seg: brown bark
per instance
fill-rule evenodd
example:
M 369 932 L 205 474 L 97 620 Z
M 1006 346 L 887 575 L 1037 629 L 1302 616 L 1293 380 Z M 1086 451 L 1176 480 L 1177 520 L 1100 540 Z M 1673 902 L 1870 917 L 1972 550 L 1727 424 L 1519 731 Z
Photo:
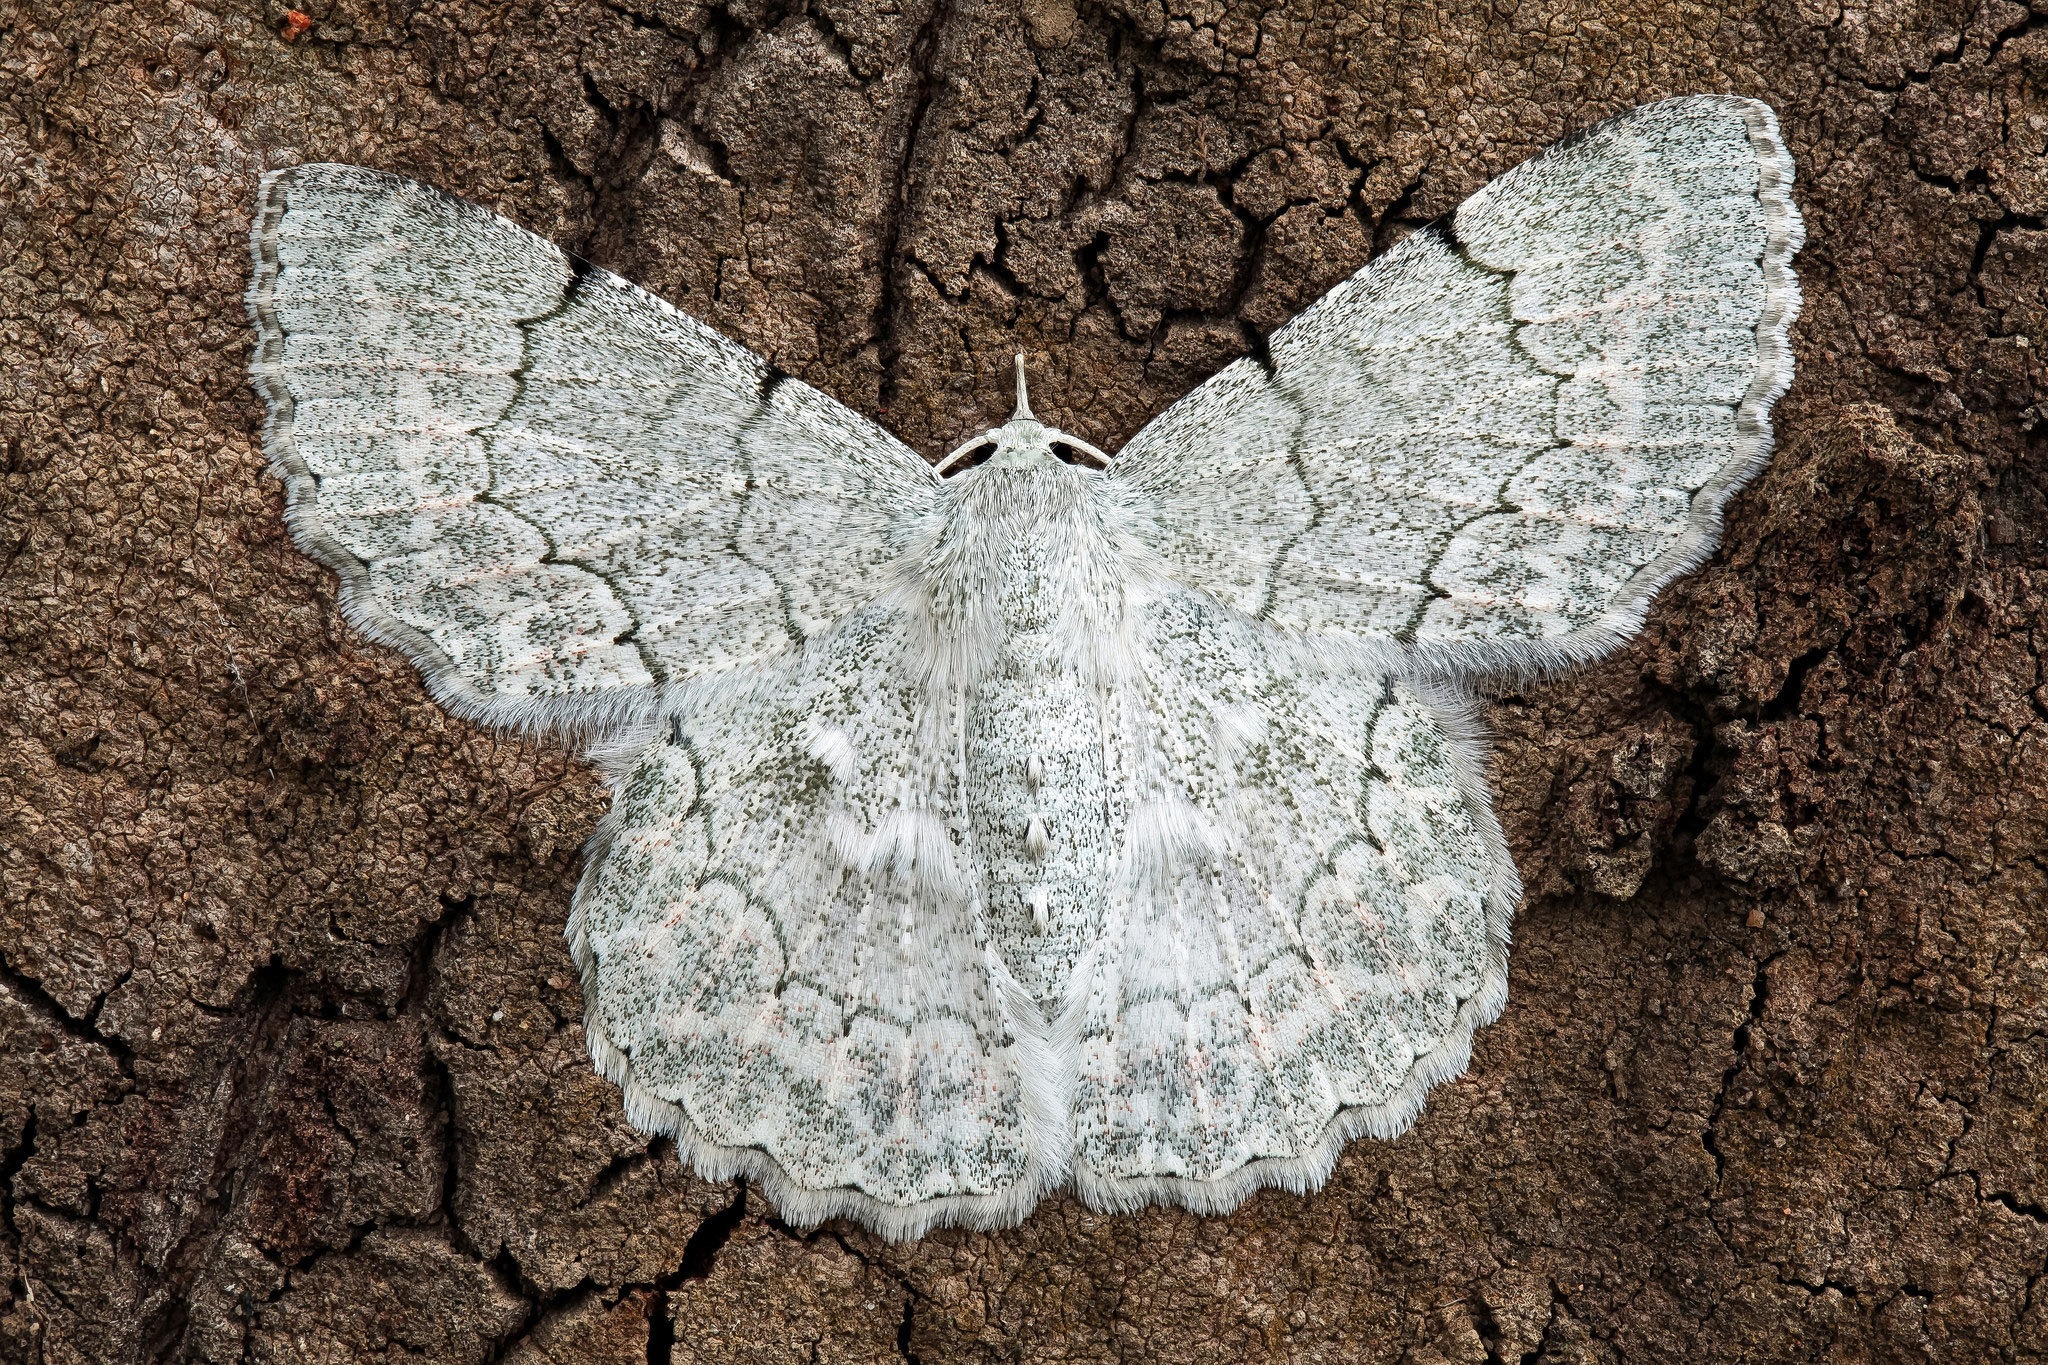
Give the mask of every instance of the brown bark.
M 0 1050 L 0 1359 L 50 1362 L 1203 1361 L 2040 1360 L 2048 1355 L 2048 708 L 2048 442 L 2037 429 L 2048 334 L 2048 12 L 2005 1 L 1456 0 L 1435 5 L 1041 0 L 520 0 L 303 0 L 314 26 L 292 42 L 279 4 L 0 0 Z M 651 288 L 936 453 L 1007 412 L 1007 354 L 1031 349 L 1038 412 L 1107 447 L 1386 244 L 1572 127 L 1644 99 L 1718 89 L 1771 99 L 1799 163 L 1807 304 L 1775 462 L 1734 507 L 1725 551 L 1661 601 L 1637 644 L 1585 674 L 1498 700 L 1496 788 L 1526 881 L 1507 1012 L 1399 1142 L 1356 1142 L 1319 1195 L 1259 1194 L 1231 1217 L 1101 1216 L 1056 1199 L 1017 1231 L 889 1246 L 843 1224 L 803 1236 L 636 1134 L 587 1060 L 562 924 L 601 784 L 561 751 L 452 722 L 403 661 L 343 628 L 331 579 L 290 547 L 246 380 L 245 228 L 260 168 L 322 158 L 400 170 L 485 202 Z

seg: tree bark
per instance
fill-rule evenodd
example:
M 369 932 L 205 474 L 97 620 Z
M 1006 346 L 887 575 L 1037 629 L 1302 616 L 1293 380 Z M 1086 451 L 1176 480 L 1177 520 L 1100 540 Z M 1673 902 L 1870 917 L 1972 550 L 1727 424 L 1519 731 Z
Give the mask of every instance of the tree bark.
M 2040 407 L 2048 333 L 2048 4 L 1449 0 L 1444 4 L 1119 0 L 521 0 L 303 0 L 308 28 L 275 2 L 0 0 L 0 1266 L 0 1360 L 66 1362 L 1099 1361 L 2042 1361 L 2048 1350 L 2048 451 Z M 578 985 L 560 933 L 602 783 L 556 746 L 473 730 L 438 710 L 407 663 L 342 625 L 332 577 L 293 550 L 260 449 L 242 296 L 255 179 L 265 167 L 332 159 L 400 171 L 485 203 L 651 289 L 936 454 L 1007 415 L 1009 354 L 1030 351 L 1037 412 L 1107 449 L 1369 257 L 1552 140 L 1631 103 L 1704 90 L 1771 100 L 1799 164 L 1805 307 L 1773 465 L 1733 506 L 1723 552 L 1660 600 L 1636 643 L 1584 674 L 1496 699 L 1495 788 L 1525 882 L 1507 1012 L 1404 1138 L 1354 1143 L 1319 1194 L 1260 1193 L 1230 1217 L 1096 1215 L 1062 1197 L 1015 1230 L 887 1245 L 843 1223 L 798 1234 L 740 1188 L 700 1182 L 632 1128 L 584 1053 Z

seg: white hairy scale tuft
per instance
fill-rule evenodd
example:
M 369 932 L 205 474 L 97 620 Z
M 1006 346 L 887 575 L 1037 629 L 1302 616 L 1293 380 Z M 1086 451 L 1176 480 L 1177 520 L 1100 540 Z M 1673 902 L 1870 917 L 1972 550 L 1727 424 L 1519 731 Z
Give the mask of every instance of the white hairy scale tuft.
M 1099 1209 L 1167 1202 L 1218 1213 L 1259 1187 L 1316 1188 L 1353 1135 L 1396 1136 L 1505 1003 L 1508 930 L 1520 889 L 1490 808 L 1470 691 L 1482 676 L 1531 675 L 1599 656 L 1636 631 L 1653 593 L 1711 552 L 1724 502 L 1769 456 L 1769 408 L 1788 382 L 1800 225 L 1773 114 L 1749 99 L 1697 96 L 1634 109 L 1542 154 L 1398 245 L 1150 424 L 1114 459 L 1033 419 L 1020 382 L 1017 418 L 959 450 L 944 479 L 883 430 L 645 293 L 485 211 L 409 181 L 348 166 L 307 165 L 265 177 L 254 235 L 255 381 L 271 407 L 265 438 L 299 543 L 340 574 L 349 619 L 417 662 L 440 701 L 473 720 L 570 735 L 608 763 L 616 802 L 591 845 L 567 932 L 584 979 L 590 1048 L 637 1124 L 669 1135 L 705 1176 L 747 1175 L 799 1226 L 845 1214 L 895 1238 L 944 1224 L 1008 1226 L 1062 1187 Z

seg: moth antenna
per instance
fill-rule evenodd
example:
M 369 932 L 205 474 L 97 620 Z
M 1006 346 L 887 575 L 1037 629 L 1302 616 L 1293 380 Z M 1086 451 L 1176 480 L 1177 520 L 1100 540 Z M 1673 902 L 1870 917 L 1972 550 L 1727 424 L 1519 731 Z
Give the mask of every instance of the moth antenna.
M 1016 389 L 1016 408 L 1011 420 L 1036 420 L 1028 402 L 1025 363 L 1025 355 L 1020 352 L 1015 357 Z

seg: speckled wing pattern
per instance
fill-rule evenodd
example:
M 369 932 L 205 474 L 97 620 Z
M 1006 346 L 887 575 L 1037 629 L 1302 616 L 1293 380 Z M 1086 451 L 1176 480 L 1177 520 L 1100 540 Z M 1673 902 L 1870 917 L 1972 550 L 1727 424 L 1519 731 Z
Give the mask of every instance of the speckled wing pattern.
M 615 804 L 589 847 L 567 934 L 584 980 L 589 1048 L 633 1116 L 709 1177 L 748 1176 L 798 1225 L 848 1215 L 893 1238 L 941 1225 L 1008 1226 L 1060 1188 L 1103 1210 L 1163 1202 L 1220 1213 L 1260 1187 L 1316 1188 L 1353 1136 L 1399 1134 L 1505 1003 L 1508 932 L 1520 890 L 1487 796 L 1470 686 L 1484 672 L 1533 672 L 1592 657 L 1634 632 L 1655 588 L 1709 552 L 1724 501 L 1769 455 L 1769 406 L 1787 382 L 1800 226 L 1772 113 L 1752 100 L 1700 96 L 1641 107 L 1556 146 L 1390 251 L 1153 422 L 1102 473 L 1054 460 L 1054 434 L 1020 411 L 980 466 L 943 481 L 887 433 L 648 295 L 471 204 L 357 167 L 307 166 L 266 177 L 253 234 L 254 380 L 271 407 L 266 442 L 299 543 L 340 573 L 349 619 L 418 663 L 439 698 L 467 717 L 577 736 L 612 776 Z
M 775 667 L 695 692 L 626 769 L 573 908 L 568 937 L 586 972 L 590 1036 L 598 1065 L 624 1087 L 631 1116 L 645 1129 L 676 1135 L 705 1175 L 749 1175 L 790 1215 L 807 1222 L 847 1213 L 896 1231 L 943 1222 L 1017 1222 L 1064 1168 L 1064 1115 L 1051 1107 L 1045 1044 L 1013 1021 L 1030 1010 L 996 956 L 982 915 L 975 868 L 947 823 L 959 799 L 959 704 L 947 694 L 928 704 L 913 606 L 900 591 L 855 612 Z
M 1118 828 L 1125 863 L 1111 882 L 1104 925 L 1081 986 L 1072 1156 L 1077 1187 L 1090 1204 L 1124 1209 L 1165 1200 L 1207 1212 L 1225 1211 L 1262 1185 L 1305 1190 L 1322 1184 L 1346 1140 L 1361 1133 L 1390 1138 L 1410 1125 L 1429 1087 L 1466 1070 L 1472 1034 L 1505 1004 L 1508 929 L 1520 887 L 1484 790 L 1476 732 L 1463 698 L 1441 685 L 1326 666 L 1270 629 L 1177 584 L 1141 596 L 1135 677 L 1115 698 L 1128 708 L 1127 788 L 1137 796 Z
M 1425 658 L 1478 668 L 1532 671 L 1593 658 L 1636 631 L 1654 591 L 1712 551 L 1724 502 L 1769 456 L 1769 409 L 1792 375 L 1788 330 L 1801 302 L 1790 264 L 1803 233 L 1790 193 L 1793 169 L 1768 106 L 1737 97 L 1696 96 L 1647 105 L 1595 126 L 1508 172 L 1275 331 L 1264 360 L 1239 360 L 1149 424 L 1118 456 L 1118 476 L 1151 495 L 1169 568 L 1179 579 L 1260 620 L 1318 637 L 1413 642 Z
M 265 176 L 254 227 L 250 309 L 259 333 L 253 375 L 270 408 L 266 441 L 299 542 L 341 575 L 348 617 L 367 633 L 412 655 L 442 703 L 473 719 L 532 727 L 598 725 L 649 704 L 659 683 L 761 665 L 860 604 L 916 516 L 930 506 L 936 481 L 925 464 L 886 432 L 649 294 L 483 209 L 413 181 L 351 166 L 313 163 Z

